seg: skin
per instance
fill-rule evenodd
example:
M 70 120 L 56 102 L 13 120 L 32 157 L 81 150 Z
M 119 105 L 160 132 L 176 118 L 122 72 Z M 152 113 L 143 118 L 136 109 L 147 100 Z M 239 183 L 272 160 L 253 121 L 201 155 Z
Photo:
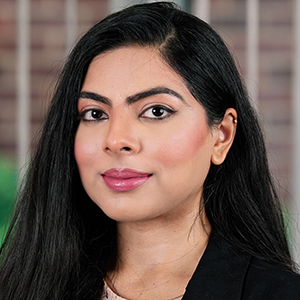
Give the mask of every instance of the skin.
M 110 275 L 119 294 L 128 299 L 166 299 L 182 294 L 204 251 L 208 241 L 210 226 L 202 209 L 202 225 L 199 214 L 203 184 L 212 163 L 219 164 L 223 162 L 234 138 L 236 113 L 233 109 L 227 110 L 223 121 L 218 127 L 210 128 L 207 123 L 204 108 L 194 99 L 180 76 L 162 60 L 156 50 L 148 48 L 124 47 L 97 56 L 90 64 L 78 103 L 78 113 L 82 118 L 75 137 L 75 157 L 83 185 L 90 198 L 111 218 L 117 221 L 119 240 L 119 252 L 118 270 L 110 270 Z M 112 168 L 128 168 L 153 174 L 144 184 L 132 190 L 124 192 L 115 191 L 106 186 L 101 174 Z M 158 112 L 158 104 L 161 109 L 161 114 L 153 115 L 153 105 Z M 154 95 L 135 96 L 150 90 Z

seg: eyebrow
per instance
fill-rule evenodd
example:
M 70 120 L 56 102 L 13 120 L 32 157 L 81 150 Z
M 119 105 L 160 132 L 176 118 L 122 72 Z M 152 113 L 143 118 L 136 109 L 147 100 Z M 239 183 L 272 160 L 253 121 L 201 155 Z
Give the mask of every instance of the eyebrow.
M 179 94 L 173 90 L 170 89 L 165 87 L 156 87 L 134 95 L 126 98 L 126 101 L 128 105 L 132 104 L 142 99 L 152 96 L 160 94 L 166 94 L 174 96 L 184 102 L 185 102 L 184 98 Z
M 92 92 L 88 92 L 84 91 L 79 93 L 79 100 L 80 98 L 85 99 L 89 99 L 101 102 L 109 106 L 112 106 L 112 104 L 110 100 L 106 97 L 100 95 Z
M 173 90 L 170 89 L 165 87 L 155 87 L 157 88 L 152 88 L 143 92 L 127 97 L 126 100 L 127 104 L 130 105 L 138 101 L 151 96 L 162 94 L 167 94 L 175 97 L 184 102 L 185 102 L 184 98 L 178 93 Z M 89 99 L 101 102 L 109 106 L 112 106 L 112 103 L 110 99 L 106 97 L 100 95 L 96 93 L 90 92 L 82 91 L 79 96 L 79 98 L 85 99 Z

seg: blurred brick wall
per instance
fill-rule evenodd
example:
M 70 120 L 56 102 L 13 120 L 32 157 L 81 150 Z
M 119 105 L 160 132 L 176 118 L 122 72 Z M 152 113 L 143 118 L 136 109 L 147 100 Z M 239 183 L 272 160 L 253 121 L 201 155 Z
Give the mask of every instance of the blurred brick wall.
M 292 123 L 291 117 L 292 89 L 293 40 L 293 21 L 294 15 L 293 10 L 294 0 L 259 0 L 260 4 L 259 63 L 259 78 L 258 87 L 259 91 L 258 108 L 258 113 L 265 132 L 268 154 L 272 172 L 281 186 L 280 195 L 283 200 L 289 200 L 290 197 L 289 192 L 291 181 L 291 165 L 292 143 L 291 129 Z M 246 76 L 246 0 L 211 0 L 211 6 L 212 13 L 211 22 L 214 28 L 218 30 L 230 48 L 235 54 L 240 66 L 242 75 Z
M 259 113 L 266 132 L 266 137 L 272 171 L 278 178 L 280 183 L 285 189 L 289 190 L 291 146 L 291 91 L 293 47 L 293 30 L 292 26 L 293 10 L 293 0 L 260 0 L 260 50 L 259 91 Z M 65 0 L 31 0 L 31 77 L 31 106 L 32 136 L 33 138 L 43 119 L 55 80 L 66 55 Z M 15 160 L 16 154 L 16 120 L 17 116 L 16 97 L 16 22 L 17 0 L 0 0 L 0 144 L 0 152 Z M 211 22 L 214 28 L 218 30 L 234 53 L 240 64 L 242 74 L 246 74 L 245 57 L 245 30 L 246 0 L 211 0 Z M 78 0 L 78 34 L 84 32 L 94 23 L 105 16 L 108 11 L 108 0 Z M 288 192 L 282 192 L 282 198 L 289 199 Z
M 1 151 L 10 154 L 15 152 L 15 144 L 16 128 L 15 123 L 16 119 L 15 104 L 15 98 L 16 94 L 15 87 L 16 51 L 15 53 L 16 28 L 15 19 L 16 21 L 15 10 L 15 5 L 14 1 L 1 1 L 0 4 L 0 146 Z
M 52 94 L 54 84 L 60 69 L 65 59 L 67 53 L 65 11 L 66 1 L 62 0 L 30 0 L 31 26 L 31 53 L 30 57 L 31 75 L 31 136 L 33 138 L 40 127 Z M 16 47 L 17 39 L 17 0 L 0 0 L 0 108 L 0 154 L 3 154 L 16 161 L 16 140 L 17 136 L 16 127 L 17 110 L 16 89 L 16 73 L 17 51 Z M 87 30 L 93 24 L 100 19 L 107 15 L 108 7 L 108 0 L 77 0 L 78 12 L 78 35 Z

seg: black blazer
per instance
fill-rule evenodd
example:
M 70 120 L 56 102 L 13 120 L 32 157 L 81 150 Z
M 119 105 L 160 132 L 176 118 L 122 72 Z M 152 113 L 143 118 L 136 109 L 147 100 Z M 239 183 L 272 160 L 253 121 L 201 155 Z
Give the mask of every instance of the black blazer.
M 300 300 L 300 275 L 294 273 L 283 266 L 269 264 L 237 249 L 228 245 L 216 236 L 212 235 L 205 251 L 196 270 L 187 286 L 186 291 L 182 299 L 185 300 L 215 300 L 219 299 L 230 300 L 236 300 L 240 299 L 247 300 L 266 300 L 270 299 L 279 300 Z

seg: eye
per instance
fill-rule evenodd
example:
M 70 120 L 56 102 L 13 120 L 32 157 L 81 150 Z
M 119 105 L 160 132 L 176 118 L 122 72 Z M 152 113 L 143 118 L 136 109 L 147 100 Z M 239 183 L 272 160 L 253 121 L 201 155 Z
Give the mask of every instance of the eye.
M 142 112 L 141 116 L 142 118 L 153 119 L 164 119 L 175 113 L 176 111 L 173 110 L 168 107 L 160 105 L 156 105 L 154 106 L 150 106 L 152 107 L 148 108 Z
M 102 111 L 103 110 L 95 109 L 87 109 L 80 113 L 79 118 L 84 121 L 97 121 L 104 120 L 108 118 L 107 114 Z

